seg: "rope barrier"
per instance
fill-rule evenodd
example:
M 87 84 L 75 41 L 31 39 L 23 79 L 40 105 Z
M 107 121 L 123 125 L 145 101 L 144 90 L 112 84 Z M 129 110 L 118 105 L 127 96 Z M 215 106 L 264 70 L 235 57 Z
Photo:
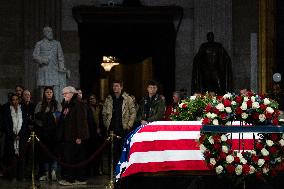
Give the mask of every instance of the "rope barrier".
M 49 157 L 55 161 L 56 161 L 61 165 L 65 167 L 72 168 L 77 168 L 82 167 L 93 161 L 95 158 L 96 157 L 98 156 L 108 143 L 109 141 L 109 139 L 106 139 L 102 145 L 86 160 L 78 163 L 76 164 L 68 164 L 60 160 L 56 155 L 52 154 L 44 144 L 40 141 L 38 141 L 38 142 L 40 146 L 46 153 Z

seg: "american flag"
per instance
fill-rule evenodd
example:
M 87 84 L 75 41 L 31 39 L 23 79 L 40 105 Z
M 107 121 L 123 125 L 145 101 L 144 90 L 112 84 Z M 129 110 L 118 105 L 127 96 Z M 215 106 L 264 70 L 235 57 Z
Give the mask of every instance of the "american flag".
M 138 173 L 148 173 L 170 171 L 197 171 L 208 170 L 203 155 L 200 150 L 197 141 L 200 135 L 200 130 L 202 126 L 200 121 L 159 121 L 157 122 L 153 122 L 147 125 L 138 127 L 138 128 L 130 133 L 124 143 L 123 151 L 119 162 L 116 167 L 115 174 L 117 179 Z M 244 147 L 247 150 L 253 148 L 253 137 L 252 133 L 244 133 L 243 137 L 246 141 Z M 237 148 L 239 140 L 239 136 L 236 132 L 232 137 L 233 141 L 233 147 Z

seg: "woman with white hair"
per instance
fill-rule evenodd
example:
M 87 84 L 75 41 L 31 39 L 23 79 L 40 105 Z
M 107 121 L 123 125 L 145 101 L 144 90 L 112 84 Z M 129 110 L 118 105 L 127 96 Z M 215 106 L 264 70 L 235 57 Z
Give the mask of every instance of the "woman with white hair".
M 63 107 L 60 118 L 59 122 L 58 139 L 63 145 L 62 153 L 63 161 L 68 164 L 75 164 L 81 162 L 85 160 L 85 152 L 84 145 L 85 141 L 89 138 L 89 132 L 88 128 L 87 115 L 85 106 L 82 101 L 78 99 L 78 95 L 76 90 L 73 86 L 69 86 L 62 89 L 64 99 L 63 102 Z M 66 167 L 62 167 L 62 180 L 58 183 L 65 186 L 72 185 L 86 184 L 84 176 L 84 168 L 78 168 L 74 169 Z

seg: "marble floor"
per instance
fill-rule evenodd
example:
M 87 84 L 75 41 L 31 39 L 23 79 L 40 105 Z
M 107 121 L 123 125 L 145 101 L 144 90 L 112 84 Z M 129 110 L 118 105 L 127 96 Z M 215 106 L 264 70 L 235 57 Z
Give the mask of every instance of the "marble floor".
M 35 188 L 38 189 L 58 189 L 65 188 L 63 189 L 73 188 L 71 189 L 78 188 L 83 189 L 87 188 L 100 189 L 105 189 L 106 187 L 109 183 L 109 176 L 107 175 L 103 175 L 101 176 L 96 176 L 90 179 L 88 179 L 87 184 L 88 185 L 69 186 L 62 186 L 57 183 L 59 182 L 42 182 L 36 181 L 35 184 Z M 3 180 L 0 176 L 0 189 L 33 189 L 33 187 L 31 181 L 12 182 L 4 179 Z

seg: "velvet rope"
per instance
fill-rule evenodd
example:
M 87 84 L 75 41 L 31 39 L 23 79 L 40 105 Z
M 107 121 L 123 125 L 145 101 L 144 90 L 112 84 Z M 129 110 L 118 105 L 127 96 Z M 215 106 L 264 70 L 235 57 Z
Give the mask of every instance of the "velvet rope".
M 40 141 L 38 141 L 40 146 L 49 157 L 55 161 L 56 161 L 61 165 L 65 167 L 72 168 L 77 168 L 82 167 L 86 165 L 95 159 L 95 157 L 97 157 L 106 146 L 109 142 L 109 139 L 106 139 L 102 145 L 86 160 L 78 163 L 76 164 L 68 164 L 62 161 L 48 150 L 48 148 Z

